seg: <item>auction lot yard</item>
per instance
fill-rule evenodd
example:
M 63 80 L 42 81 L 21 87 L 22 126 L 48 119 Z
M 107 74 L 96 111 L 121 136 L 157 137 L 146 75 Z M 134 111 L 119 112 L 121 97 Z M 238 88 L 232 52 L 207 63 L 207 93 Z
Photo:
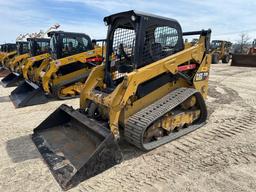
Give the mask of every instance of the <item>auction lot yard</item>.
M 122 143 L 121 148 L 124 154 L 124 162 L 80 184 L 69 191 L 143 191 L 147 192 L 154 191 L 191 191 L 195 192 L 218 191 L 230 191 L 234 192 L 251 191 L 256 192 L 256 68 L 232 67 L 228 65 L 212 65 L 209 86 L 209 96 L 207 102 L 209 114 L 208 124 L 192 133 L 147 153 L 143 153 L 127 143 Z M 71 105 L 76 109 L 79 105 L 79 99 L 64 101 L 54 101 L 41 105 L 15 109 L 8 96 L 14 88 L 4 88 L 0 86 L 0 191 L 62 191 L 44 162 L 31 139 L 32 130 L 59 106 L 63 103 Z

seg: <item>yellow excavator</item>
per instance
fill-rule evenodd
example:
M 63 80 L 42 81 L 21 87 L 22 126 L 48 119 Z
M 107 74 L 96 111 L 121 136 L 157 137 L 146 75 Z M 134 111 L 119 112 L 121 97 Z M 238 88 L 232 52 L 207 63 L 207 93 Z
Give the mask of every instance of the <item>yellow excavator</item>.
M 51 31 L 47 33 L 50 38 L 50 52 L 45 55 L 45 57 L 38 62 L 32 62 L 32 58 L 29 58 L 27 63 L 23 66 L 23 75 L 26 80 L 13 91 L 11 93 L 10 98 L 16 108 L 45 103 L 51 98 L 64 99 L 75 97 L 79 95 L 83 84 L 92 68 L 101 63 L 103 59 L 103 47 L 93 47 L 93 43 L 89 36 L 83 33 L 79 33 L 59 31 Z M 36 57 L 41 57 L 44 55 L 40 55 Z
M 66 105 L 62 105 L 37 127 L 33 131 L 32 139 L 61 187 L 66 190 L 91 177 L 121 162 L 122 154 L 118 142 L 123 139 L 142 150 L 149 151 L 191 132 L 206 124 L 207 114 L 205 100 L 207 96 L 209 72 L 211 63 L 210 44 L 211 30 L 206 30 L 183 33 L 180 25 L 177 20 L 131 10 L 108 16 L 103 19 L 108 28 L 106 47 L 106 58 L 103 64 L 94 68 L 86 81 L 80 96 L 80 108 L 76 110 Z M 199 40 L 195 45 L 185 49 L 183 38 L 190 35 L 199 35 Z

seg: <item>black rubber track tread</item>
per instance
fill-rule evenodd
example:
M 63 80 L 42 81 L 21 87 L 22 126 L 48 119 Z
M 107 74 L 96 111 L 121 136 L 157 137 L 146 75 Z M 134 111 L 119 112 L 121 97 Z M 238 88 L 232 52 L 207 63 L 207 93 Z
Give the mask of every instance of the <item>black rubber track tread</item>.
M 200 93 L 196 90 L 192 88 L 178 88 L 152 104 L 138 112 L 129 118 L 125 126 L 125 130 L 124 135 L 126 140 L 137 147 L 143 150 L 147 151 L 169 142 L 190 132 L 202 126 L 206 122 L 207 112 L 206 107 L 203 99 Z M 164 115 L 179 105 L 187 99 L 193 95 L 195 95 L 200 104 L 200 107 L 203 115 L 201 115 L 200 121 L 198 124 L 192 125 L 185 129 L 174 134 L 174 133 L 164 137 L 162 139 L 147 144 L 143 144 L 143 137 L 144 133 L 149 126 Z

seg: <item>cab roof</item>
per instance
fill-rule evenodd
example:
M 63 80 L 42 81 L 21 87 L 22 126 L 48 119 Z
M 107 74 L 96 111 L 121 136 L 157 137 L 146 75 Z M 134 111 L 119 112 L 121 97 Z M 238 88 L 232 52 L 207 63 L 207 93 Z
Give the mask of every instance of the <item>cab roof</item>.
M 129 10 L 131 11 L 122 12 L 108 16 L 103 19 L 104 22 L 108 22 L 106 23 L 109 24 L 115 20 L 117 18 L 123 17 L 127 17 L 131 18 L 131 16 L 140 17 L 146 17 L 151 19 L 165 21 L 167 22 L 178 23 L 178 21 L 174 19 L 165 17 L 152 14 L 139 11 L 133 10 Z
M 67 36 L 73 36 L 71 35 L 80 36 L 85 36 L 89 37 L 90 36 L 84 33 L 72 32 L 58 31 L 51 31 L 47 33 L 48 37 L 50 37 L 54 35 L 55 34 L 63 34 Z
M 36 38 L 27 38 L 27 41 L 50 41 L 50 38 L 38 38 L 34 37 Z

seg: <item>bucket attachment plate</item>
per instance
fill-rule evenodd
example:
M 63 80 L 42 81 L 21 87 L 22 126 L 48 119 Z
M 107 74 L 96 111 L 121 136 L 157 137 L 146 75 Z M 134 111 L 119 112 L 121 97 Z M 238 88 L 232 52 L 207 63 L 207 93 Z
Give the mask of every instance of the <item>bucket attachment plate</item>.
M 19 84 L 23 82 L 21 81 L 24 81 L 23 76 L 12 72 L 13 73 L 10 73 L 1 80 L 1 85 L 4 87 L 11 87 L 19 85 Z
M 48 100 L 43 91 L 40 87 L 33 83 L 26 81 L 24 81 L 24 82 L 11 92 L 10 98 L 16 108 L 17 108 L 34 105 L 46 103 Z
M 77 110 L 74 109 L 65 105 L 62 105 L 35 129 L 32 138 L 39 151 L 48 165 L 55 178 L 62 188 L 65 190 L 69 189 L 83 181 L 102 172 L 107 169 L 121 162 L 122 158 L 122 154 L 116 141 L 111 131 L 102 124 L 88 117 Z
M 232 58 L 231 66 L 235 66 L 250 67 L 256 67 L 256 55 L 246 55 L 238 54 L 234 54 L 233 53 Z

